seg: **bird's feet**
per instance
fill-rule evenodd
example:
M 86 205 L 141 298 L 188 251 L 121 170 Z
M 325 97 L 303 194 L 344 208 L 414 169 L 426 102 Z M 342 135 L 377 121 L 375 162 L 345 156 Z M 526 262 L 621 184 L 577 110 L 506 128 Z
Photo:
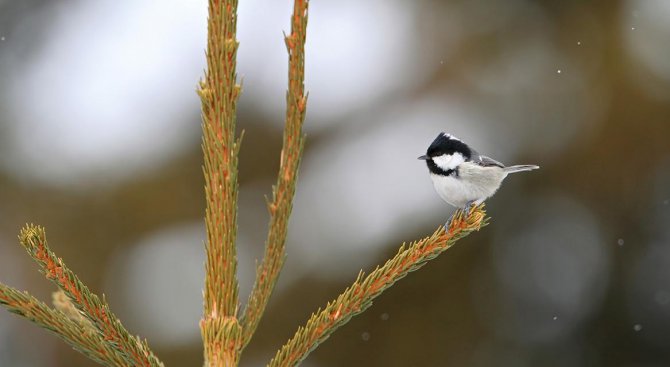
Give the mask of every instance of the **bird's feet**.
M 464 218 L 467 218 L 469 216 L 471 208 L 475 203 L 475 201 L 468 201 L 465 205 L 463 209 L 463 214 Z
M 459 217 L 462 219 L 466 219 L 469 215 L 473 205 L 475 205 L 475 201 L 470 201 L 466 203 L 466 204 L 463 208 L 459 208 L 445 224 L 445 229 L 449 230 L 447 229 L 451 226 L 450 225 L 455 218 Z M 460 211 L 461 213 L 458 212 Z

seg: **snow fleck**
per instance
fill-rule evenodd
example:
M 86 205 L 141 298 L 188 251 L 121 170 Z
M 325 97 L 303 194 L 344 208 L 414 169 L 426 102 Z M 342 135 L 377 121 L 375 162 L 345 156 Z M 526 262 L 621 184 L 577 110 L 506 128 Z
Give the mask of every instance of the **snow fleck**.
M 623 246 L 624 244 L 624 239 L 621 238 L 617 240 L 617 244 L 620 246 Z
M 636 28 L 635 27 L 631 27 L 631 30 L 635 30 Z
M 0 37 L 0 41 L 5 41 L 5 36 L 1 36 L 3 37 Z
M 633 327 L 634 331 L 638 332 L 642 330 L 642 325 L 640 324 L 635 324 Z
M 387 321 L 389 318 L 390 317 L 388 313 L 383 313 L 380 315 L 380 319 L 384 321 Z
M 561 74 L 562 70 L 560 69 L 558 69 L 557 72 L 559 74 Z
M 365 341 L 369 341 L 371 336 L 369 332 L 363 332 L 361 335 L 362 340 Z
M 441 60 L 440 63 L 442 66 L 444 64 L 444 60 Z
M 581 45 L 581 41 L 577 41 L 577 44 L 578 46 Z
M 556 321 L 558 318 L 558 316 L 553 316 L 553 320 Z
M 664 200 L 663 203 L 664 205 L 668 205 L 669 201 L 668 199 Z

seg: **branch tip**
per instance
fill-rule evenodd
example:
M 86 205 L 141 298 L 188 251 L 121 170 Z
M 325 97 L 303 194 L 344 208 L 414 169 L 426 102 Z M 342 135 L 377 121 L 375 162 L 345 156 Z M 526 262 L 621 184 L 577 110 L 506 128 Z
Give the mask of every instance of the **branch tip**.
M 301 362 L 314 349 L 325 340 L 338 328 L 346 323 L 353 317 L 363 312 L 372 305 L 373 300 L 391 286 L 411 272 L 421 268 L 428 261 L 434 258 L 449 248 L 458 240 L 479 229 L 486 224 L 487 217 L 482 205 L 470 209 L 467 218 L 462 211 L 457 211 L 452 215 L 448 230 L 441 226 L 431 235 L 408 245 L 402 244 L 394 257 L 385 262 L 383 266 L 378 266 L 366 276 L 361 271 L 353 284 L 334 300 L 327 303 L 326 307 L 313 314 L 304 326 L 299 327 L 294 335 L 277 353 L 268 365 L 269 367 L 294 366 Z

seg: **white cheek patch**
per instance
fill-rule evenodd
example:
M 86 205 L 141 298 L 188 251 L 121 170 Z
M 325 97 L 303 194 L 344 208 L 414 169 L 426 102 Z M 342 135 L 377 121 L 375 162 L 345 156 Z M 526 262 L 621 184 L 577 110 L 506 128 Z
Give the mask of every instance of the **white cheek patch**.
M 445 154 L 431 158 L 437 166 L 443 170 L 450 170 L 454 169 L 465 161 L 465 159 L 461 153 L 457 152 L 451 154 Z

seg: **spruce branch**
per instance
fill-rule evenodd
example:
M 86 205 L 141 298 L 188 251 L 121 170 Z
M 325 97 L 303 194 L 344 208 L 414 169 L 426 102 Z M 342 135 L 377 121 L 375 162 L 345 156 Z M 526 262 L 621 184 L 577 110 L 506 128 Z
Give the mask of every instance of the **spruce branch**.
M 482 205 L 471 209 L 467 218 L 460 209 L 453 215 L 446 232 L 442 226 L 430 236 L 412 243 L 407 247 L 403 244 L 396 255 L 385 263 L 382 267 L 378 267 L 367 276 L 360 272 L 355 282 L 334 300 L 312 315 L 305 326 L 300 327 L 294 335 L 277 353 L 267 366 L 272 367 L 279 367 L 296 366 L 313 350 L 324 341 L 339 327 L 346 323 L 354 316 L 361 313 L 372 305 L 372 301 L 384 291 L 409 273 L 418 269 L 449 248 L 458 240 L 487 224 L 487 217 Z
M 207 70 L 199 85 L 198 93 L 201 99 L 202 116 L 204 167 L 206 206 L 206 228 L 207 232 L 204 299 L 204 314 L 200 324 L 204 344 L 205 366 L 236 366 L 241 348 L 240 326 L 237 320 L 238 308 L 238 284 L 236 276 L 237 260 L 236 247 L 238 184 L 238 158 L 241 139 L 235 139 L 236 109 L 241 87 L 237 82 L 236 67 L 236 57 L 238 42 L 236 38 L 237 0 L 209 0 L 207 48 L 206 54 Z
M 97 330 L 104 341 L 121 355 L 133 366 L 154 367 L 163 366 L 162 362 L 157 358 L 149 348 L 146 342 L 141 340 L 136 336 L 132 336 L 123 326 L 120 321 L 111 311 L 106 301 L 93 294 L 65 264 L 62 260 L 53 253 L 48 246 L 44 229 L 40 226 L 28 225 L 20 231 L 19 240 L 29 254 L 39 265 L 43 274 L 63 291 L 81 314 L 86 317 Z
M 270 216 L 270 221 L 263 259 L 256 272 L 256 279 L 242 318 L 243 336 L 242 348 L 247 345 L 256 330 L 275 285 L 284 262 L 287 231 L 304 144 L 304 136 L 302 128 L 305 117 L 307 97 L 304 86 L 305 48 L 308 7 L 308 0 L 295 0 L 293 12 L 291 19 L 291 34 L 284 37 L 289 57 L 288 88 L 286 95 L 286 112 L 283 145 L 280 158 L 280 165 L 276 184 L 273 188 L 273 199 L 268 205 Z
M 28 294 L 0 283 L 0 304 L 6 307 L 8 311 L 23 317 L 41 327 L 50 331 L 66 342 L 74 349 L 100 364 L 112 367 L 127 367 L 131 361 L 127 360 L 125 356 L 110 346 L 96 330 L 91 328 L 84 323 L 77 322 L 61 311 L 53 309 Z
M 52 302 L 56 310 L 61 312 L 88 331 L 95 332 L 97 333 L 97 331 L 90 321 L 90 320 L 83 316 L 81 313 L 72 302 L 70 298 L 66 295 L 64 291 L 59 289 L 59 290 L 52 293 Z

